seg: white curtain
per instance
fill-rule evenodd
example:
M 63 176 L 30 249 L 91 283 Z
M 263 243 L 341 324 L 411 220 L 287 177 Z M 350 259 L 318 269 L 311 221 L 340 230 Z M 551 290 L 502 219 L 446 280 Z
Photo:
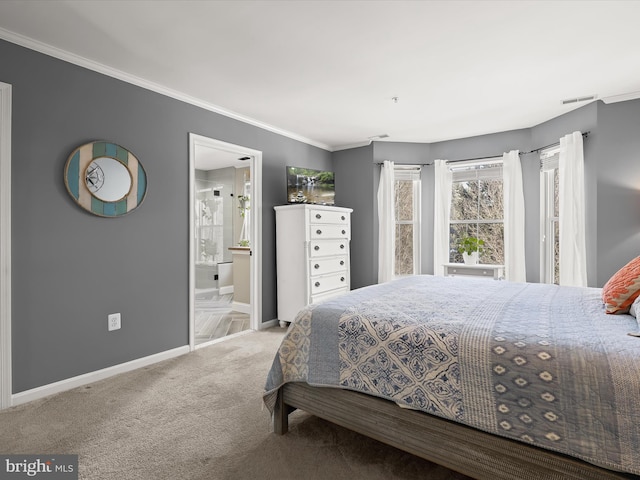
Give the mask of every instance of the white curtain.
M 525 210 L 521 163 L 517 149 L 503 154 L 503 185 L 504 207 L 504 246 L 505 280 L 520 282 L 526 282 L 525 251 Z
M 586 225 L 583 138 L 581 132 L 574 132 L 560 139 L 559 167 L 559 285 L 578 286 L 587 286 L 586 256 Z
M 447 165 L 446 160 L 434 160 L 435 173 L 434 224 L 434 275 L 440 276 L 444 276 L 444 264 L 449 262 L 449 228 L 451 197 L 452 179 L 452 173 Z
M 395 195 L 394 162 L 385 160 L 381 168 L 380 180 L 377 194 L 379 229 L 378 234 L 379 238 L 378 273 L 378 283 L 388 282 L 394 278 L 395 265 Z

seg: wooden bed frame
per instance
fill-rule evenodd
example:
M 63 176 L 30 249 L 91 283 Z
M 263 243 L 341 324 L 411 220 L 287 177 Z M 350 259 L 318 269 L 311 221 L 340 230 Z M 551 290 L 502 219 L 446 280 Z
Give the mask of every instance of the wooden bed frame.
M 279 389 L 273 420 L 274 432 L 281 435 L 288 432 L 288 416 L 293 410 L 298 409 L 372 438 L 479 480 L 513 480 L 570 479 L 581 480 L 640 479 L 640 476 L 611 471 L 571 457 L 480 431 L 470 427 L 424 413 L 399 407 L 393 402 L 351 391 L 324 387 L 312 387 L 304 383 L 289 383 Z

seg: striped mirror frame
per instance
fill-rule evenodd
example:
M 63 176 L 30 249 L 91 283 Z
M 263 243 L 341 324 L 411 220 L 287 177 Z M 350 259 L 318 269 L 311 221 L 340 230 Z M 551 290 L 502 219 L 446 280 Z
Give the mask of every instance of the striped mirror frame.
M 147 189 L 147 175 L 142 165 L 135 155 L 122 146 L 106 141 L 93 141 L 77 147 L 69 156 L 65 165 L 64 177 L 66 189 L 78 205 L 92 214 L 104 217 L 115 217 L 124 215 L 136 209 L 145 198 Z M 113 164 L 117 170 L 120 165 L 125 168 L 129 175 L 128 180 L 121 175 L 117 178 L 119 185 L 115 185 L 116 197 L 102 195 L 101 189 L 109 186 L 114 187 L 113 181 L 109 181 L 109 172 L 101 168 L 99 162 Z

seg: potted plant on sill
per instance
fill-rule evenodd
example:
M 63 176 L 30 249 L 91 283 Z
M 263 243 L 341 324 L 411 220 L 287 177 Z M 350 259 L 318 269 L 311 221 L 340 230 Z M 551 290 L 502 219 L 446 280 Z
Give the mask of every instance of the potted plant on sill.
M 465 264 L 472 265 L 478 264 L 479 259 L 479 255 L 482 251 L 482 248 L 485 244 L 484 240 L 479 239 L 475 237 L 470 236 L 461 238 L 458 244 L 458 252 L 463 255 L 463 259 Z

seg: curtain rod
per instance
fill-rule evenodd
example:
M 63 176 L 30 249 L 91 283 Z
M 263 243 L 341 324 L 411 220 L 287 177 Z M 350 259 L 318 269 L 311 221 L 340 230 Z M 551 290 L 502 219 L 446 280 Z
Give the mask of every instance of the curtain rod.
M 452 160 L 448 160 L 447 163 L 452 163 L 468 161 L 481 160 L 497 158 L 502 157 L 502 154 L 499 155 L 482 157 L 463 159 Z M 560 141 L 541 147 L 532 150 L 527 152 L 519 152 L 518 155 L 525 155 L 533 153 L 539 152 L 548 148 L 560 145 Z M 588 131 L 583 133 L 582 134 L 583 138 L 587 137 L 590 132 Z
M 528 152 L 521 152 L 520 155 L 522 155 L 539 152 L 542 150 L 556 146 L 560 145 L 560 141 L 553 143 L 545 146 L 534 149 Z M 590 133 L 590 131 L 589 131 L 582 133 L 583 138 L 587 138 Z
M 497 158 L 502 157 L 502 154 L 498 155 L 472 158 L 449 160 L 446 161 L 447 164 L 452 163 L 472 161 L 479 160 L 485 160 Z M 558 146 L 561 142 L 557 142 L 541 147 L 540 147 L 527 152 L 519 152 L 518 155 L 525 155 L 533 153 L 539 152 L 546 149 L 551 147 Z M 587 138 L 591 131 L 589 131 L 582 133 L 583 138 Z M 429 166 L 434 164 L 432 163 L 425 164 L 416 164 L 416 166 Z M 377 165 L 381 165 L 384 163 L 377 163 Z
M 399 166 L 408 167 L 420 167 L 433 165 L 433 163 L 427 163 L 425 164 L 399 164 Z M 383 165 L 383 162 L 378 162 L 375 164 L 379 166 Z

